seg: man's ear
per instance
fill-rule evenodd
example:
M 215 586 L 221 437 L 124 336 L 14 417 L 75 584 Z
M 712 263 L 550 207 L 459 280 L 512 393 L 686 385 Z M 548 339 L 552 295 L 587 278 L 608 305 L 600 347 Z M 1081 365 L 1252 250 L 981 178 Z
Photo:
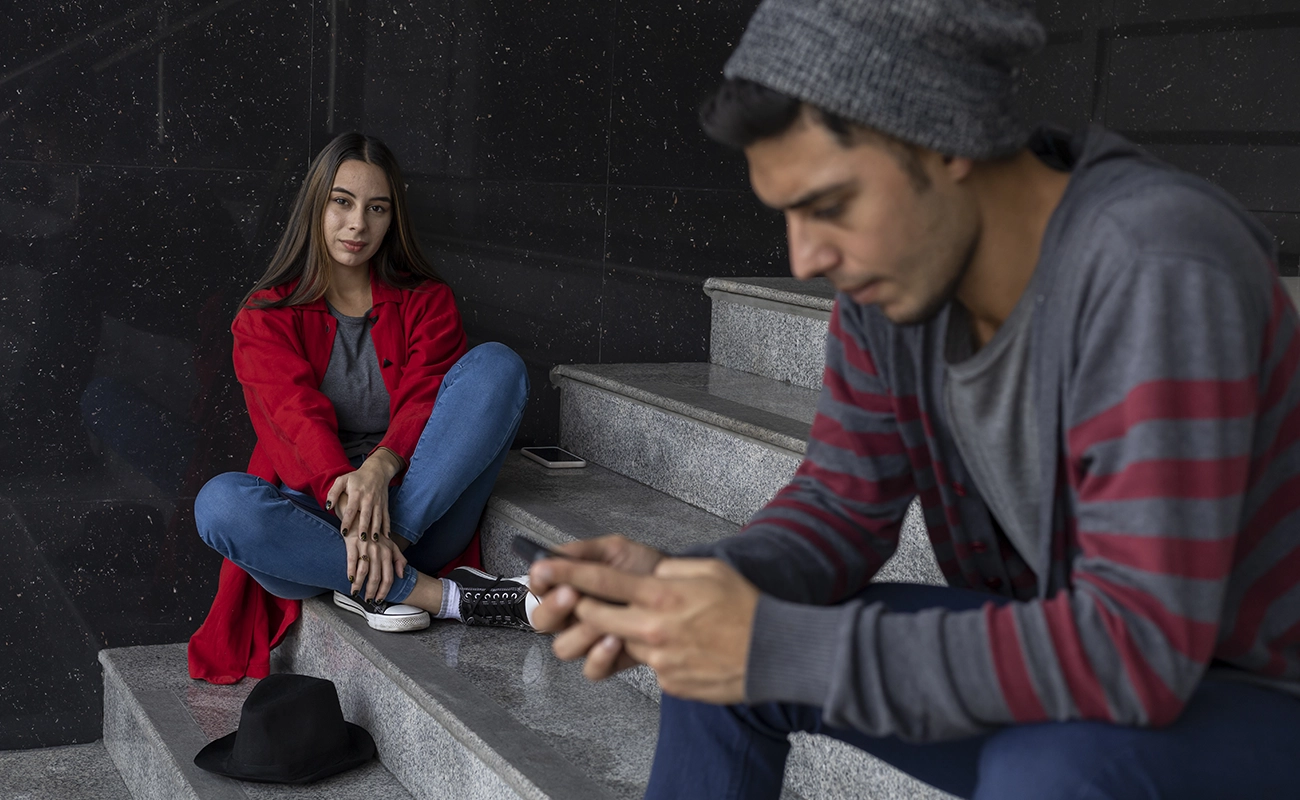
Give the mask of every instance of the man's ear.
M 960 182 L 966 178 L 970 173 L 973 166 L 973 159 L 951 155 L 942 155 L 942 161 L 943 167 L 947 172 L 951 180 L 955 182 Z

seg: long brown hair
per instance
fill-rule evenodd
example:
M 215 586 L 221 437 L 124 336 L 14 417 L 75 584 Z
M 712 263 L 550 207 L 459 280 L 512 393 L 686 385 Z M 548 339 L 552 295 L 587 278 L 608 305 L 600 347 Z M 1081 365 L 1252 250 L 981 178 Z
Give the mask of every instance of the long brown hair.
M 329 284 L 329 259 L 322 229 L 322 218 L 337 170 L 344 161 L 357 160 L 380 167 L 387 177 L 392 201 L 393 221 L 370 263 L 373 274 L 386 284 L 399 288 L 412 288 L 424 281 L 445 282 L 420 250 L 408 217 L 405 184 L 396 158 L 380 139 L 354 132 L 341 134 L 323 148 L 311 163 L 294 203 L 290 218 L 267 270 L 241 302 L 240 307 L 273 308 L 310 303 L 324 296 Z M 296 278 L 302 278 L 293 291 L 279 301 L 261 300 L 249 304 L 252 295 L 262 290 L 287 283 Z

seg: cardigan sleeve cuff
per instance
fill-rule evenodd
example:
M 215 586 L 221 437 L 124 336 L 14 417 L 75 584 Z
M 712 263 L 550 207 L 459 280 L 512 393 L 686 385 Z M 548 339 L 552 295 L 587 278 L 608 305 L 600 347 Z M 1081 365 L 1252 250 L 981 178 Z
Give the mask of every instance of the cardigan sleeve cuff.
M 762 594 L 757 607 L 751 637 L 745 683 L 745 699 L 747 703 L 784 702 L 823 706 L 828 695 L 835 656 L 841 645 L 839 640 L 846 608 L 839 606 L 817 606 L 793 603 Z

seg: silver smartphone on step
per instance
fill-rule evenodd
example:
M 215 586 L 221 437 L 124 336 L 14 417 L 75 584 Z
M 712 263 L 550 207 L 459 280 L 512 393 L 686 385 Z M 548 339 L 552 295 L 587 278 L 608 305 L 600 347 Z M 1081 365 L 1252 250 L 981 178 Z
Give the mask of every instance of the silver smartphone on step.
M 559 447 L 522 447 L 521 451 L 522 455 L 548 468 L 554 469 L 581 468 L 587 466 L 587 462 L 575 455 Z

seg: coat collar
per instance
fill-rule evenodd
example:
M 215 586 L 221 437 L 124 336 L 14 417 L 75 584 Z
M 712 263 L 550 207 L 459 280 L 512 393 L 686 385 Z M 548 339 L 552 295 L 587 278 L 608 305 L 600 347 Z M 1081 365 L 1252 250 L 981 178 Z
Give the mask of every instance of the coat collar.
M 372 307 L 377 307 L 384 303 L 402 303 L 402 290 L 391 286 L 378 279 L 373 268 L 371 274 Z M 300 310 L 327 313 L 328 309 L 323 296 L 314 301 L 297 306 Z M 276 293 L 281 297 L 287 296 L 292 293 L 300 281 L 300 276 L 277 288 Z

